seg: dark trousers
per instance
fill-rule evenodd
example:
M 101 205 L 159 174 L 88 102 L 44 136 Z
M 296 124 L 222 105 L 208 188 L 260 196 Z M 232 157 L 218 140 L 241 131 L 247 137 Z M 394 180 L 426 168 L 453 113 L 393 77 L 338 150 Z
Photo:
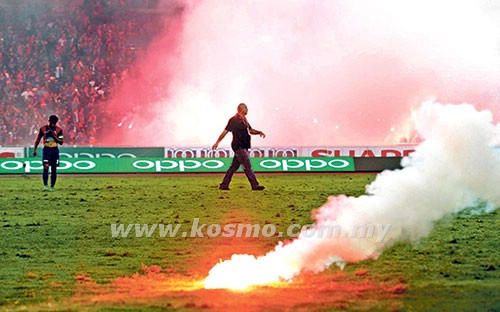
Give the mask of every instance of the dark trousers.
M 48 169 L 45 165 L 50 166 L 51 170 L 51 176 L 50 174 L 51 182 L 51 187 L 55 186 L 57 178 L 57 167 L 59 163 L 59 150 L 57 147 L 55 148 L 44 147 L 43 150 L 43 156 L 42 156 L 44 167 L 42 175 L 42 179 L 45 186 L 47 187 L 49 174 Z
M 51 176 L 50 174 L 51 181 L 50 186 L 53 187 L 55 186 L 57 178 L 57 167 L 56 165 L 52 165 L 50 166 L 51 170 Z M 42 175 L 42 178 L 44 186 L 48 186 L 49 169 L 44 167 Z
M 241 149 L 236 151 L 235 150 L 235 154 L 231 164 L 225 175 L 223 180 L 220 185 L 222 187 L 228 187 L 231 181 L 233 174 L 239 169 L 240 165 L 242 165 L 245 173 L 252 187 L 253 188 L 259 185 L 259 184 L 253 171 L 251 165 L 249 158 L 247 149 Z

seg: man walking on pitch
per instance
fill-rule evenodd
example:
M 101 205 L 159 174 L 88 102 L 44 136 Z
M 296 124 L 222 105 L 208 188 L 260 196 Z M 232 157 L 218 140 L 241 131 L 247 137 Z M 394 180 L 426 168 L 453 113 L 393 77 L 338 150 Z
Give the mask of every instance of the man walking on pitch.
M 264 186 L 260 186 L 251 167 L 251 164 L 249 159 L 248 150 L 251 146 L 251 139 L 250 135 L 258 135 L 263 138 L 265 138 L 265 134 L 261 131 L 252 128 L 246 118 L 248 111 L 246 104 L 240 103 L 237 108 L 237 114 L 230 118 L 227 125 L 211 149 L 216 150 L 220 142 L 221 142 L 228 132 L 232 132 L 233 138 L 231 146 L 234 152 L 234 158 L 223 180 L 219 186 L 219 190 L 229 190 L 229 185 L 233 175 L 238 169 L 242 165 L 253 190 L 264 190 Z
M 64 140 L 62 128 L 56 126 L 59 119 L 56 115 L 51 115 L 48 120 L 49 124 L 41 127 L 35 142 L 34 147 L 33 156 L 37 155 L 36 151 L 42 137 L 44 145 L 42 158 L 43 160 L 43 172 L 42 176 L 45 190 L 48 190 L 48 177 L 49 165 L 51 169 L 51 181 L 50 190 L 53 192 L 57 177 L 57 167 L 59 164 L 59 152 L 58 145 L 62 145 Z

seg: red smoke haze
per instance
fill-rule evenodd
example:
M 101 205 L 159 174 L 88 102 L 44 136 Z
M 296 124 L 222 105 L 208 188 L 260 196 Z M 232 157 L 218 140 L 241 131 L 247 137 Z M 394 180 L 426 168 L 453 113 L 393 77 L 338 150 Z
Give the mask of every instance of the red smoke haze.
M 183 3 L 184 9 L 179 15 L 166 17 L 166 31 L 150 46 L 108 107 L 116 119 L 104 132 L 99 145 L 162 146 L 211 146 L 240 102 L 248 103 L 250 124 L 267 133 L 267 139 L 254 138 L 253 146 L 383 145 L 398 143 L 402 137 L 411 136 L 411 112 L 422 102 L 433 98 L 441 102 L 467 103 L 494 111 L 495 119 L 499 120 L 498 90 L 500 57 L 498 24 L 493 24 L 493 17 L 498 16 L 498 9 L 483 1 L 305 1 L 257 1 L 201 1 Z M 227 138 L 222 144 L 230 145 Z

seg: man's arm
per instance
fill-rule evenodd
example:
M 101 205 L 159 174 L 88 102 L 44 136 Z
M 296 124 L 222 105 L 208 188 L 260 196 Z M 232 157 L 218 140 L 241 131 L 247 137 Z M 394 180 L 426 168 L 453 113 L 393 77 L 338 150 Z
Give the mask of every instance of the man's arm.
M 254 129 L 250 129 L 250 134 L 254 135 L 258 135 L 263 138 L 265 138 L 266 135 L 261 131 Z
M 64 141 L 62 130 L 60 130 L 60 131 L 56 133 L 55 131 L 51 131 L 49 134 L 55 141 L 57 143 L 60 145 L 61 145 L 65 142 Z
M 57 135 L 57 138 L 54 138 L 59 145 L 63 145 L 64 141 L 63 133 L 62 128 Z
M 216 142 L 212 147 L 213 150 L 216 150 L 218 146 L 218 145 L 224 138 L 228 132 L 228 130 L 224 129 L 220 135 Z

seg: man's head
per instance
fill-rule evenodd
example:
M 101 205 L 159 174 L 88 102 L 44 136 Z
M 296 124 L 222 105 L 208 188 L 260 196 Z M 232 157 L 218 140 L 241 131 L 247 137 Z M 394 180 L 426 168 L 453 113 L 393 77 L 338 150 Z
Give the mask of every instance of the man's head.
M 54 125 L 58 122 L 59 118 L 55 115 L 51 115 L 48 120 L 49 122 L 49 124 L 53 124 Z
M 237 108 L 238 115 L 239 114 L 240 114 L 244 116 L 247 115 L 248 111 L 248 109 L 245 103 L 240 103 Z

